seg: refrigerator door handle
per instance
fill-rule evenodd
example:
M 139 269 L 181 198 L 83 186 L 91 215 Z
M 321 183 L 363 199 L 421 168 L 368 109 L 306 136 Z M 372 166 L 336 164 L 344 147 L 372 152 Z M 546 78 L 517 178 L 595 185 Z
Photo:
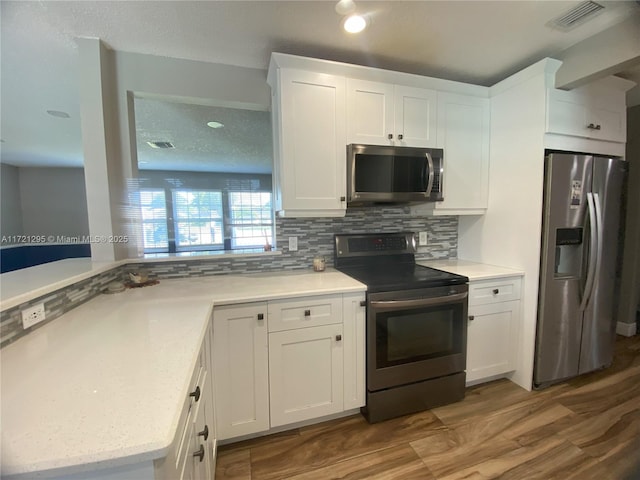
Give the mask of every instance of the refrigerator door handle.
M 598 277 L 600 276 L 601 265 L 603 252 L 603 234 L 604 236 L 603 227 L 603 223 L 602 206 L 598 192 L 593 194 L 596 218 L 597 230 L 597 251 L 595 272 L 595 276 Z M 595 278 L 594 280 L 594 287 L 595 285 Z
M 596 216 L 596 209 L 593 194 L 591 193 L 587 193 L 587 199 L 589 214 L 590 236 L 589 255 L 589 259 L 587 272 L 587 276 L 580 306 L 580 310 L 584 312 L 591 295 L 596 272 L 599 246 L 598 243 L 598 224 Z

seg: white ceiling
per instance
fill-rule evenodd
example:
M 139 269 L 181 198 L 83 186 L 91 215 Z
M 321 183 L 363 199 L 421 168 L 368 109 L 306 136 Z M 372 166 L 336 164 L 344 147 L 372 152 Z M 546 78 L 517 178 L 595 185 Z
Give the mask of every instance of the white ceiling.
M 362 34 L 355 36 L 343 32 L 332 1 L 136 1 L 122 2 L 4 1 L 0 2 L 1 28 L 1 120 L 0 129 L 2 162 L 23 166 L 75 166 L 83 164 L 79 112 L 77 48 L 74 39 L 80 36 L 100 37 L 111 49 L 266 69 L 272 51 L 336 60 L 484 85 L 491 85 L 546 56 L 562 59 L 562 52 L 569 47 L 640 12 L 640 4 L 634 1 L 602 1 L 604 12 L 586 24 L 566 33 L 550 29 L 546 23 L 580 2 L 569 1 L 357 1 L 358 10 L 369 15 L 372 25 Z M 46 110 L 60 110 L 70 113 L 70 119 L 59 119 L 46 114 Z M 640 69 L 629 69 L 623 75 L 640 80 Z M 147 125 L 145 135 L 152 135 Z
M 243 110 L 172 102 L 143 98 L 135 98 L 136 137 L 138 160 L 138 165 L 141 170 L 171 170 L 205 172 L 212 171 L 212 163 L 215 163 L 215 171 L 226 173 L 253 173 L 268 174 L 272 172 L 272 143 L 270 113 L 263 111 Z M 147 142 L 171 142 L 175 148 L 163 149 L 152 148 Z M 213 129 L 206 125 L 211 121 L 222 123 L 224 127 Z

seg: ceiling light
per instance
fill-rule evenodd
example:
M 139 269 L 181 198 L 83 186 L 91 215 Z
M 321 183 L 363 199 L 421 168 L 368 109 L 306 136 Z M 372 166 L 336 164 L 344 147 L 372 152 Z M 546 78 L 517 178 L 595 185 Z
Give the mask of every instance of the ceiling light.
M 63 111 L 52 110 L 48 110 L 45 112 L 52 116 L 59 118 L 70 118 L 70 115 L 67 113 Z
M 223 128 L 224 126 L 224 124 L 216 121 L 211 121 L 207 123 L 207 127 L 208 126 L 215 129 Z
M 356 7 L 354 0 L 339 0 L 335 7 L 335 11 L 340 15 L 346 15 L 350 14 L 354 12 Z
M 358 33 L 362 31 L 366 28 L 367 24 L 366 20 L 363 16 L 359 15 L 351 15 L 345 19 L 343 27 L 349 33 Z

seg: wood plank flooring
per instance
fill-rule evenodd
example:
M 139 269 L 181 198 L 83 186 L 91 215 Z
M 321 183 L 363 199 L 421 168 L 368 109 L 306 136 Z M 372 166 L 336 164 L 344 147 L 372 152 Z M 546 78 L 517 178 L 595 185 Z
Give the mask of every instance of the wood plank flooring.
M 266 480 L 391 479 L 416 480 L 491 479 L 640 480 L 640 335 L 631 338 L 617 337 L 615 360 L 611 367 L 537 392 L 527 392 L 507 380 L 500 380 L 468 389 L 464 400 L 454 404 L 372 425 L 358 415 L 225 446 L 219 448 L 216 472 L 216 480 Z

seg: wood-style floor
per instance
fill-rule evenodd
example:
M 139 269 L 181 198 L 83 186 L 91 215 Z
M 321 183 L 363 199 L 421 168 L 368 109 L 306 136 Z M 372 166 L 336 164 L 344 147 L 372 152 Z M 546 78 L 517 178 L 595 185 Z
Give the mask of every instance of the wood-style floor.
M 618 337 L 614 362 L 611 367 L 537 392 L 528 392 L 504 379 L 468 389 L 464 400 L 454 404 L 372 425 L 358 415 L 221 447 L 218 453 L 216 480 L 294 479 L 299 480 L 356 479 L 532 479 L 621 480 L 640 479 L 640 335 L 630 338 Z

